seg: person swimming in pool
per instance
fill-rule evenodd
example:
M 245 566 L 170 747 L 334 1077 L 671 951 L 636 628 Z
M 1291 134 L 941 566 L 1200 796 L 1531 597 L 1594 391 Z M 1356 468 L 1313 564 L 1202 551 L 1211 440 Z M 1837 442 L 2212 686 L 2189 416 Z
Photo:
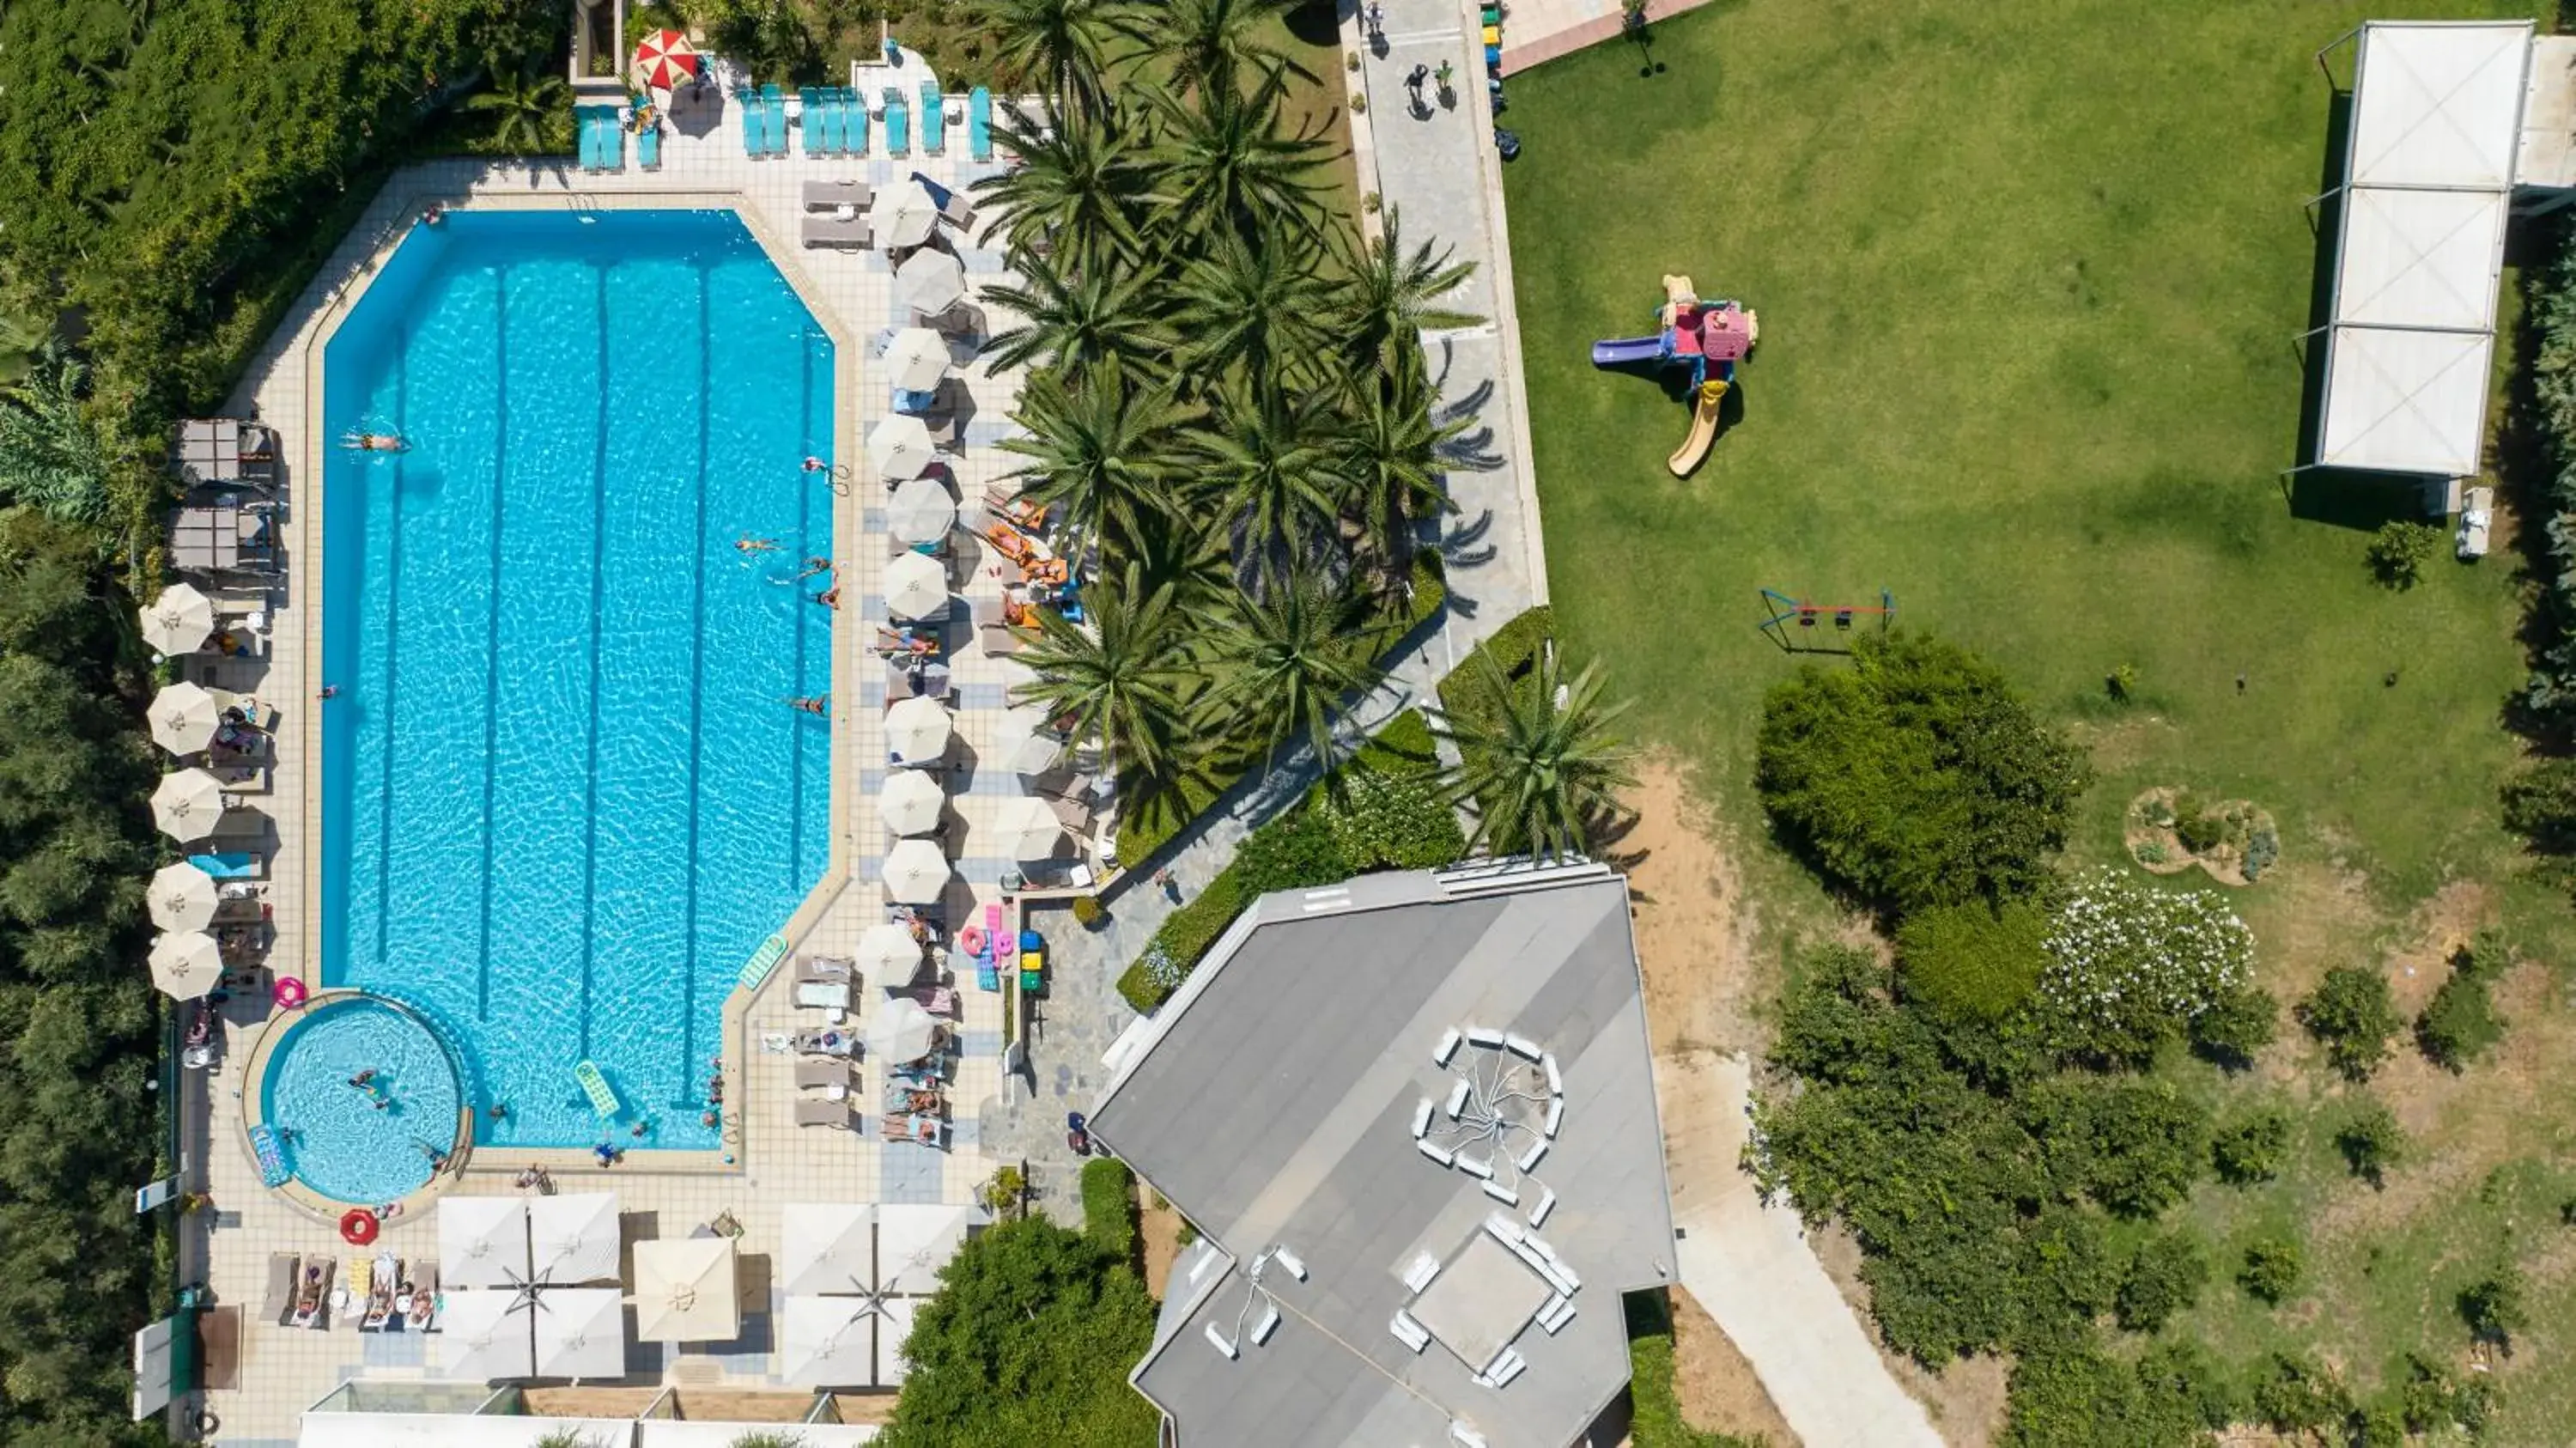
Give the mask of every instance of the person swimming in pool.
M 802 570 L 797 575 L 798 581 L 833 572 L 835 567 L 833 562 L 829 557 L 815 556 L 804 559 Z
M 397 453 L 407 451 L 407 443 L 398 434 L 352 433 L 343 437 L 342 446 L 348 449 L 360 451 Z
M 734 546 L 745 555 L 754 555 L 777 551 L 781 545 L 774 539 L 759 537 L 746 533 L 737 540 Z
M 805 696 L 785 700 L 791 707 L 803 712 L 819 717 L 828 717 L 828 699 L 824 696 Z
M 811 601 L 836 610 L 840 603 L 841 591 L 837 583 L 819 593 L 811 596 Z

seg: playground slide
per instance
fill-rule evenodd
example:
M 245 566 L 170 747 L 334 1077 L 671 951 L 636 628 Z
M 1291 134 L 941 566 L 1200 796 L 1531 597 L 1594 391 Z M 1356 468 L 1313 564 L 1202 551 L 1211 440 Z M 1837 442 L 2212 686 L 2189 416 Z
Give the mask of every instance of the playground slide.
M 1675 477 L 1687 476 L 1703 459 L 1713 442 L 1726 386 L 1722 381 L 1713 380 L 1701 387 L 1696 403 L 1691 428 L 1682 445 L 1668 458 L 1668 468 Z
M 1595 367 L 1613 367 L 1658 361 L 1663 356 L 1664 341 L 1659 335 L 1640 338 L 1598 341 L 1593 345 L 1591 359 Z

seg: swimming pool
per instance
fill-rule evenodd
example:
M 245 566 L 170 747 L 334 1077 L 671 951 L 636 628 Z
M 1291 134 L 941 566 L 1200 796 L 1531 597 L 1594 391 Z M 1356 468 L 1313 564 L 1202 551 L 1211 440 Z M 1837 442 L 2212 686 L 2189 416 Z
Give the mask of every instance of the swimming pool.
M 286 1034 L 265 1065 L 263 1119 L 279 1133 L 286 1165 L 306 1186 L 339 1202 L 370 1206 L 397 1200 L 426 1184 L 432 1174 L 432 1150 L 444 1155 L 455 1147 L 465 1093 L 455 1061 L 427 1022 L 397 1006 L 359 995 L 323 1001 L 282 1026 Z
M 818 882 L 828 859 L 829 725 L 787 702 L 829 692 L 832 614 L 797 561 L 832 552 L 831 494 L 800 463 L 832 454 L 834 346 L 738 219 L 729 211 L 464 212 L 413 229 L 327 344 L 324 407 L 327 434 L 398 433 L 399 455 L 328 449 L 324 529 L 323 708 L 322 968 L 325 985 L 379 989 L 432 1013 L 472 1052 L 484 1145 L 705 1147 L 719 1134 L 701 1120 L 723 1002 L 743 964 Z M 614 1125 L 598 1120 L 572 1072 L 593 1059 L 625 1106 Z M 774 541 L 774 551 L 743 553 L 740 539 Z

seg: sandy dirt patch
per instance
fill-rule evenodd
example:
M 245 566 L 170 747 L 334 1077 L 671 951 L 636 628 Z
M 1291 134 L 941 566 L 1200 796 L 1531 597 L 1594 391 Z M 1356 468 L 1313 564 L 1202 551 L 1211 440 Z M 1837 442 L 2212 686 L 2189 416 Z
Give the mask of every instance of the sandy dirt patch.
M 1183 1221 L 1179 1213 L 1140 1181 L 1137 1186 L 1140 1197 L 1140 1233 L 1145 1283 L 1150 1296 L 1159 1302 L 1163 1299 L 1171 1268 L 1181 1249 L 1181 1232 Z
M 1756 962 L 1757 915 L 1745 898 L 1742 878 L 1721 849 L 1722 834 L 1712 812 L 1691 795 L 1685 767 L 1670 753 L 1658 751 L 1643 756 L 1635 767 L 1640 786 L 1626 797 L 1635 822 L 1611 850 L 1618 865 L 1629 876 L 1651 1036 L 1658 1057 L 1701 1051 L 1753 1051 L 1763 1038 L 1756 1014 L 1775 984 L 1775 970 Z
M 1801 1442 L 1769 1397 L 1749 1361 L 1686 1289 L 1677 1286 L 1669 1293 L 1675 1342 L 1675 1391 L 1685 1421 L 1695 1427 L 1749 1438 L 1759 1434 L 1774 1448 L 1800 1448 Z

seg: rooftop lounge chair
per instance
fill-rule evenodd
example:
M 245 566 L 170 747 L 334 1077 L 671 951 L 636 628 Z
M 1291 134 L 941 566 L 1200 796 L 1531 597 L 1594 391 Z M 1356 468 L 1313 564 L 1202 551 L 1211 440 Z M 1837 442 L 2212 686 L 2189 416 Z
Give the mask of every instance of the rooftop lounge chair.
M 965 197 L 919 171 L 910 173 L 912 179 L 920 185 L 940 209 L 941 218 L 962 230 L 972 230 L 977 214 Z
M 818 1126 L 845 1131 L 851 1129 L 851 1111 L 845 1100 L 805 1098 L 794 1102 L 794 1121 L 799 1127 Z
M 921 121 L 921 149 L 923 154 L 936 156 L 943 153 L 945 116 L 943 99 L 935 81 L 924 80 L 920 85 Z
M 287 1322 L 289 1326 L 320 1329 L 327 1326 L 330 1294 L 336 1263 L 327 1257 L 306 1260 Z
M 802 1009 L 819 1009 L 831 1012 L 835 1021 L 851 1007 L 851 982 L 802 981 L 795 986 L 794 998 L 796 1006 Z
M 909 120 L 906 104 L 899 90 L 888 87 L 883 108 L 886 136 L 886 154 L 891 157 L 901 157 L 909 154 Z
M 800 234 L 803 245 L 809 248 L 822 247 L 851 247 L 864 249 L 873 244 L 873 233 L 868 218 L 863 215 L 844 218 L 834 215 L 809 214 L 801 219 Z
M 868 149 L 868 110 L 854 88 L 841 87 L 836 90 L 844 128 L 843 140 L 845 153 L 855 156 L 865 156 Z
M 860 1053 L 860 1045 L 853 1033 L 842 1029 L 817 1029 L 797 1031 L 792 1038 L 795 1050 L 800 1054 L 842 1057 L 854 1057 Z
M 262 1319 L 284 1326 L 294 1310 L 302 1259 L 293 1253 L 272 1253 L 268 1260 L 268 1276 L 261 1309 Z
M 986 87 L 978 86 L 970 91 L 968 102 L 968 129 L 971 160 L 985 162 L 991 160 L 992 150 L 990 132 L 990 95 Z
M 816 87 L 801 87 L 799 93 L 800 121 L 803 137 L 805 154 L 809 157 L 818 157 L 826 153 L 826 127 L 823 120 L 820 92 Z
M 639 166 L 646 171 L 658 171 L 661 163 L 660 148 L 661 135 L 659 124 L 644 127 L 636 136 L 636 155 Z
M 762 86 L 758 96 L 759 108 L 764 122 L 763 153 L 774 156 L 786 154 L 790 147 L 786 133 L 786 113 L 784 97 L 780 87 L 774 82 Z
M 374 1271 L 363 1316 L 358 1327 L 363 1331 L 380 1331 L 393 1316 L 395 1294 L 403 1278 L 399 1258 L 389 1262 L 391 1271 Z M 382 1267 L 389 1264 L 381 1258 L 375 1266 Z
M 845 205 L 864 210 L 872 204 L 873 190 L 867 183 L 853 179 L 836 180 L 808 180 L 802 184 L 801 195 L 804 208 L 809 211 L 831 211 Z
M 1078 836 L 1087 835 L 1092 827 L 1095 812 L 1079 799 L 1056 795 L 1043 795 L 1049 808 L 1068 831 Z
M 853 961 L 845 957 L 819 956 L 800 956 L 797 963 L 797 983 L 851 983 L 859 979 Z
M 852 1072 L 846 1061 L 830 1059 L 796 1062 L 794 1073 L 795 1085 L 802 1089 L 822 1089 L 831 1093 L 830 1099 L 844 1099 L 852 1083 Z
M 624 170 L 624 147 L 625 131 L 620 122 L 616 108 L 602 107 L 597 111 L 597 128 L 599 132 L 598 169 L 602 172 L 615 172 Z
M 403 1315 L 404 1326 L 413 1331 L 428 1331 L 433 1324 L 438 1304 L 438 1265 L 435 1259 L 422 1259 L 413 1265 L 411 1275 L 412 1295 L 408 1304 L 397 1301 L 397 1308 Z
M 766 148 L 764 116 L 757 91 L 745 85 L 733 92 L 741 117 L 746 156 L 757 158 L 764 154 Z

